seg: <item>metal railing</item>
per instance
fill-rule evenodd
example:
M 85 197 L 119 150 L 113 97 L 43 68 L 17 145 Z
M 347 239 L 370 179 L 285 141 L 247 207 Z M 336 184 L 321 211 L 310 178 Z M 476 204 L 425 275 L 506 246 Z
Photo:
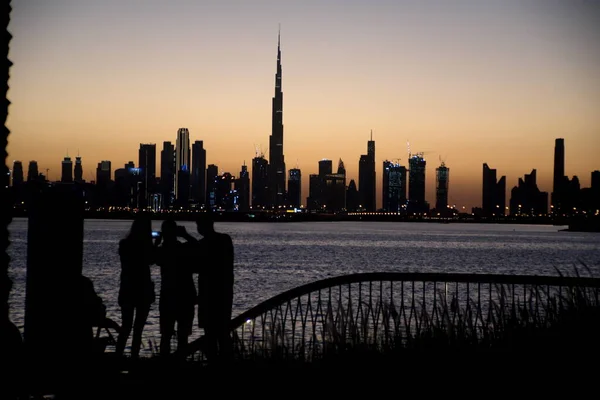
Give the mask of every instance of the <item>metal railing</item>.
M 350 348 L 384 348 L 417 346 L 420 340 L 443 337 L 446 342 L 494 345 L 510 327 L 545 328 L 556 322 L 560 314 L 578 307 L 600 307 L 600 278 L 549 276 L 418 273 L 388 273 L 382 272 L 345 275 L 317 281 L 290 290 L 273 297 L 232 319 L 231 326 L 235 354 L 240 358 L 277 357 L 311 360 L 330 352 L 338 352 Z M 194 354 L 200 350 L 200 339 L 190 343 L 189 352 Z

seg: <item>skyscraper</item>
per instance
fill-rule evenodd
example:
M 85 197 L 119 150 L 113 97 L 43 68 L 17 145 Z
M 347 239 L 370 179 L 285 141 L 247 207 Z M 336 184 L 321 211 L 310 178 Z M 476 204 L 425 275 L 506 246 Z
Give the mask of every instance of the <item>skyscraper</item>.
M 189 189 L 187 190 L 179 188 L 180 178 L 184 180 L 184 184 L 189 184 L 189 177 L 185 177 L 190 173 L 190 147 L 189 130 L 186 128 L 180 128 L 177 133 L 176 150 L 175 194 L 179 204 L 185 203 L 189 199 L 179 199 L 180 195 L 189 194 Z M 179 172 L 183 170 L 183 174 Z
M 161 177 L 162 208 L 167 209 L 173 205 L 174 197 L 175 161 L 175 148 L 170 141 L 165 141 L 163 144 L 163 148 L 161 152 Z
M 99 162 L 97 166 L 96 181 L 96 186 L 106 186 L 110 182 L 111 178 L 111 161 L 104 160 Z
M 37 181 L 39 177 L 39 173 L 37 161 L 33 160 L 29 162 L 28 170 L 27 181 L 31 182 L 32 181 Z
M 156 144 L 140 144 L 138 167 L 139 167 L 142 180 L 142 192 L 140 196 L 141 203 L 141 207 L 147 207 L 150 203 L 151 194 L 155 192 L 156 174 Z
M 442 160 L 441 165 L 436 169 L 436 203 L 435 207 L 437 212 L 445 212 L 447 208 L 448 204 L 449 178 L 449 169 Z
M 407 172 L 406 167 L 402 166 L 398 163 L 386 160 L 383 163 L 382 207 L 384 211 L 395 212 L 399 212 L 406 211 L 405 207 L 407 198 Z
M 302 204 L 301 199 L 301 170 L 297 168 L 289 169 L 288 190 L 288 202 L 291 207 L 300 208 L 301 204 Z
M 359 193 L 356 185 L 355 180 L 351 180 L 346 191 L 346 208 L 348 212 L 358 211 L 359 207 Z
M 323 193 L 322 199 L 325 210 L 336 213 L 337 212 L 346 211 L 346 171 L 342 159 L 339 159 L 337 173 L 330 173 L 320 177 L 322 181 Z
M 239 177 L 235 181 L 235 190 L 237 193 L 237 200 L 238 210 L 244 212 L 249 211 L 250 201 L 250 180 L 247 165 L 246 167 L 245 163 L 242 165 Z
M 483 185 L 482 208 L 483 214 L 486 216 L 505 216 L 506 191 L 506 179 L 503 175 L 497 182 L 496 177 L 496 169 L 490 169 L 486 162 L 483 165 Z
M 272 100 L 272 132 L 269 142 L 269 171 L 268 176 L 269 180 L 270 202 L 270 207 L 275 208 L 284 205 L 285 195 L 285 191 L 286 169 L 284 160 L 283 141 L 283 104 L 282 81 L 281 55 L 280 44 L 280 34 L 278 34 L 277 63 L 277 68 L 275 78 L 275 94 Z
M 70 157 L 67 155 L 62 162 L 61 169 L 61 182 L 73 182 L 73 163 Z
M 553 208 L 553 213 L 560 214 L 563 210 L 562 203 L 567 183 L 565 180 L 565 166 L 564 168 L 565 157 L 564 138 L 555 138 L 554 162 L 553 185 L 553 190 L 551 194 L 551 204 Z
M 18 187 L 22 185 L 23 183 L 24 178 L 22 162 L 17 160 L 13 162 L 12 177 L 12 186 L 14 187 Z
M 376 211 L 376 180 L 375 157 L 375 142 L 372 138 L 372 130 L 370 138 L 367 144 L 367 155 L 361 155 L 359 163 L 359 190 L 362 206 L 367 211 Z
M 327 159 L 323 159 L 318 162 L 319 166 L 319 176 L 320 176 L 324 177 L 325 175 L 332 174 L 332 160 Z
M 191 198 L 201 206 L 205 204 L 206 182 L 206 151 L 203 147 L 203 141 L 199 140 L 194 142 L 192 146 L 192 166 L 191 189 Z
M 419 203 L 421 204 L 425 202 L 425 176 L 426 162 L 421 154 L 415 154 L 410 156 L 409 163 L 409 198 L 411 202 Z
M 251 195 L 252 197 L 252 209 L 261 209 L 268 206 L 269 200 L 268 163 L 262 154 L 258 154 L 252 161 L 252 177 L 251 181 L 252 191 Z
M 596 210 L 600 210 L 600 170 L 596 170 L 591 173 L 591 181 L 592 203 L 592 208 L 595 214 Z
M 83 182 L 83 176 L 82 161 L 80 156 L 77 156 L 74 168 L 74 178 L 75 182 Z
M 211 208 L 211 209 L 217 206 L 216 180 L 218 176 L 218 166 L 213 164 L 208 164 L 206 172 L 206 192 L 205 203 L 207 209 Z

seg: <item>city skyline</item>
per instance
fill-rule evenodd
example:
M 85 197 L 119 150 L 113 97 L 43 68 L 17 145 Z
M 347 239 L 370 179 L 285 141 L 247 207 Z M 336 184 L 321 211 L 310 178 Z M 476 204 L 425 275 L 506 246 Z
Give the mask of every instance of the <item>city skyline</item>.
M 113 3 L 93 6 L 86 1 L 70 6 L 66 17 L 60 17 L 61 7 L 15 5 L 10 30 L 14 37 L 10 57 L 14 64 L 9 82 L 9 162 L 37 160 L 39 169 L 55 180 L 67 149 L 79 149 L 86 181 L 101 160 L 110 160 L 116 167 L 136 158 L 140 143 L 175 142 L 178 128 L 189 128 L 189 141 L 203 140 L 208 163 L 236 176 L 242 164 L 250 165 L 258 144 L 267 155 L 272 107 L 274 38 L 281 22 L 281 49 L 285 65 L 285 156 L 289 169 L 298 166 L 305 177 L 317 172 L 319 159 L 344 160 L 348 180 L 358 180 L 358 163 L 372 129 L 377 148 L 377 206 L 381 205 L 383 160 L 398 160 L 408 168 L 407 140 L 413 152 L 424 152 L 426 162 L 426 201 L 435 205 L 435 169 L 443 158 L 450 170 L 449 203 L 469 208 L 481 205 L 481 164 L 486 163 L 506 177 L 507 196 L 520 177 L 536 168 L 540 190 L 552 193 L 554 138 L 565 138 L 565 175 L 579 177 L 582 187 L 590 187 L 590 172 L 599 169 L 596 153 L 600 150 L 600 119 L 594 114 L 600 97 L 600 85 L 596 79 L 600 54 L 591 41 L 594 32 L 585 14 L 586 4 L 563 10 L 541 5 L 527 9 L 506 5 L 482 6 L 471 9 L 437 10 L 433 7 L 411 5 L 408 11 L 384 2 L 362 18 L 357 15 L 362 6 L 357 1 L 345 8 L 333 1 L 312 17 L 330 22 L 327 28 L 308 29 L 300 22 L 307 12 L 284 6 L 248 31 L 248 36 L 219 37 L 229 29 L 240 34 L 248 23 L 233 18 L 240 27 L 225 19 L 222 27 L 209 22 L 203 31 L 212 42 L 198 41 L 203 54 L 211 54 L 211 68 L 194 71 L 199 59 L 194 53 L 193 28 L 161 25 L 172 41 L 160 41 L 161 48 L 143 37 L 151 32 L 144 21 L 159 21 L 151 9 L 142 8 L 140 15 L 125 3 L 118 15 Z M 89 16 L 94 7 L 112 20 L 115 32 L 126 28 L 127 16 L 140 31 L 120 44 L 103 37 L 98 21 L 89 21 L 87 27 L 74 17 Z M 180 61 L 180 73 L 159 61 L 157 66 L 145 63 L 177 51 L 186 56 Z M 415 34 L 415 42 L 389 39 L 398 29 Z M 226 9 L 208 5 L 202 18 L 223 16 Z M 149 81 L 163 74 L 159 93 L 153 95 Z M 61 57 L 80 47 L 81 53 L 67 65 Z M 186 11 L 193 11 L 194 6 L 178 4 L 173 13 Z M 576 14 L 585 19 L 577 26 L 566 18 Z M 52 36 L 36 36 L 41 26 L 50 29 Z M 302 200 L 308 193 L 308 179 L 302 179 Z M 420 28 L 409 19 L 406 14 L 428 24 Z M 455 43 L 456 55 L 443 49 L 450 43 Z M 81 28 L 82 38 L 72 37 L 74 28 Z M 432 25 L 433 20 L 444 17 L 445 24 Z M 253 11 L 240 4 L 240 15 Z M 443 60 L 443 70 L 431 67 Z M 314 5 L 309 1 L 306 8 L 315 12 Z M 60 28 L 59 21 L 71 23 Z M 494 51 L 485 50 L 494 43 Z

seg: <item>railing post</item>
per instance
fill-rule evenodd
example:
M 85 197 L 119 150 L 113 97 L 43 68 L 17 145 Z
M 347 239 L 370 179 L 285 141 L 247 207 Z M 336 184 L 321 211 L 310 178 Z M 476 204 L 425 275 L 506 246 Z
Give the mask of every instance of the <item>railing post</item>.
M 83 317 L 77 309 L 81 304 L 77 296 L 77 287 L 82 271 L 83 247 L 83 193 L 79 185 L 65 183 L 52 186 L 42 185 L 31 192 L 28 201 L 28 238 L 24 340 L 27 353 L 28 369 L 34 382 L 41 378 L 55 384 L 54 379 L 61 376 L 70 376 L 82 367 L 74 361 L 85 360 L 86 353 L 82 346 L 87 339 Z

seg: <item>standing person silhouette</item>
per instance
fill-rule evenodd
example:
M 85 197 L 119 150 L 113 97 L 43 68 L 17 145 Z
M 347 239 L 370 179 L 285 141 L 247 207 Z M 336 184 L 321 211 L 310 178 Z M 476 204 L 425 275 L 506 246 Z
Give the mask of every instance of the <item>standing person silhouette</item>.
M 194 272 L 198 273 L 198 326 L 205 329 L 205 352 L 209 362 L 230 360 L 232 349 L 231 336 L 229 328 L 232 314 L 233 289 L 234 281 L 234 250 L 231 237 L 227 234 L 216 232 L 214 228 L 214 218 L 212 212 L 204 212 L 196 219 L 197 231 L 204 238 L 197 240 L 186 232 L 185 227 L 179 227 L 179 235 L 193 245 L 196 249 L 199 259 L 198 265 Z
M 160 344 L 160 354 L 167 357 L 171 352 L 171 339 L 175 330 L 175 323 L 177 323 L 177 353 L 185 357 L 185 348 L 188 343 L 188 338 L 192 331 L 196 299 L 197 295 L 192 273 L 192 267 L 187 256 L 186 245 L 178 241 L 177 234 L 177 223 L 171 219 L 167 219 L 162 224 L 161 235 L 157 242 L 163 241 L 157 251 L 157 263 L 161 268 L 161 282 L 159 306 L 161 339 Z
M 150 267 L 155 261 L 155 245 L 152 241 L 151 219 L 148 215 L 140 213 L 135 216 L 129 234 L 119 242 L 119 252 L 121 263 L 120 288 L 118 298 L 118 303 L 121 308 L 122 318 L 121 329 L 117 340 L 116 351 L 118 357 L 122 355 L 133 326 L 133 333 L 131 349 L 131 358 L 138 358 L 140 349 L 142 332 L 148 316 L 151 305 L 155 300 L 154 283 L 151 278 Z

